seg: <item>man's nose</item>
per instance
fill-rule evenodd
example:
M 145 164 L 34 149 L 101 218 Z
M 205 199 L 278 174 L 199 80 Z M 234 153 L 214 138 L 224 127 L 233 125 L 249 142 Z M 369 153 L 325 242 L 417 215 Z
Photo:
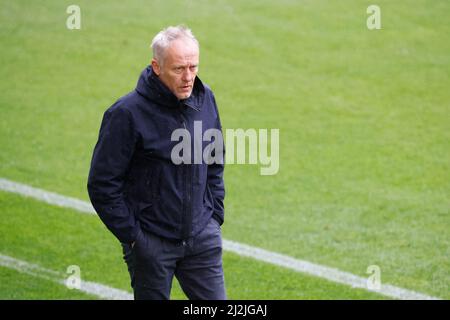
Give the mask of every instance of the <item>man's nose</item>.
M 194 73 L 190 71 L 188 67 L 183 73 L 183 75 L 182 80 L 186 82 L 190 82 L 192 81 L 194 77 Z

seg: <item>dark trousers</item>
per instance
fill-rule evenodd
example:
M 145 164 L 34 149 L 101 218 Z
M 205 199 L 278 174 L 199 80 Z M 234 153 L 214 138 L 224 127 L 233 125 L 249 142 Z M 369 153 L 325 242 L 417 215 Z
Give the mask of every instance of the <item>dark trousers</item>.
M 222 246 L 221 227 L 215 219 L 211 218 L 204 230 L 195 237 L 191 238 L 184 242 L 174 242 L 143 231 L 139 232 L 134 246 L 123 244 L 124 259 L 127 264 L 131 279 L 131 285 L 134 291 L 134 299 L 139 300 L 166 300 L 170 298 L 173 276 L 177 278 L 183 291 L 190 300 L 226 300 L 222 262 Z

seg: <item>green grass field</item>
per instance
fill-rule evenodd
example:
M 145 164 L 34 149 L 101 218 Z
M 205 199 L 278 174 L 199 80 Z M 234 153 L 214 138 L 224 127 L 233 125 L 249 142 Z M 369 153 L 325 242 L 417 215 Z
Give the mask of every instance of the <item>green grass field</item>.
M 222 230 L 225 238 L 367 277 L 366 270 L 369 265 L 380 266 L 382 282 L 445 299 L 450 299 L 450 89 L 450 25 L 447 21 L 450 4 L 447 0 L 376 1 L 382 12 L 382 30 L 368 31 L 366 9 L 374 1 L 356 0 L 330 1 L 321 0 L 289 1 L 121 1 L 0 1 L 0 147 L 0 177 L 87 201 L 86 181 L 92 152 L 103 113 L 117 98 L 134 89 L 139 73 L 151 60 L 149 45 L 153 36 L 165 26 L 184 23 L 191 27 L 201 44 L 200 76 L 215 92 L 224 128 L 280 128 L 280 172 L 274 176 L 260 176 L 258 165 L 226 165 L 226 221 Z M 80 265 L 83 279 L 131 291 L 119 244 L 96 217 L 57 207 L 7 192 L 0 192 L 0 253 L 62 272 L 70 265 Z M 228 296 L 232 299 L 381 299 L 387 298 L 368 291 L 356 289 L 225 252 L 224 265 Z M 0 299 L 87 299 L 96 298 L 50 282 L 0 266 Z M 68 30 L 66 7 L 75 3 L 81 7 L 82 30 Z M 186 299 L 175 281 L 172 299 Z

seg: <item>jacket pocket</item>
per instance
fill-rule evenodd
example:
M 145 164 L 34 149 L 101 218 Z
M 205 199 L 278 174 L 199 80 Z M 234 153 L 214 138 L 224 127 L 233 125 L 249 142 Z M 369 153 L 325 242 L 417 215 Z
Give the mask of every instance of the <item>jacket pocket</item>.
M 205 191 L 204 199 L 203 200 L 203 204 L 205 207 L 213 209 L 213 200 L 212 193 L 210 189 L 208 184 L 206 184 Z
M 160 200 L 160 196 L 161 178 L 161 168 L 156 167 L 152 171 L 153 173 L 151 178 L 150 187 L 152 202 L 156 202 L 156 201 Z
M 136 181 L 136 186 L 135 188 L 136 192 L 135 196 L 135 200 L 138 206 L 137 210 L 139 214 L 144 208 L 152 207 L 153 203 L 152 189 L 153 171 L 150 169 L 146 169 L 148 170 L 142 171 L 136 175 L 135 179 Z
M 160 188 L 161 172 L 160 168 L 156 167 L 152 167 L 147 170 L 145 177 L 143 189 L 141 192 L 142 196 L 139 202 L 139 212 L 146 216 L 153 216 L 155 211 L 159 205 L 160 201 Z

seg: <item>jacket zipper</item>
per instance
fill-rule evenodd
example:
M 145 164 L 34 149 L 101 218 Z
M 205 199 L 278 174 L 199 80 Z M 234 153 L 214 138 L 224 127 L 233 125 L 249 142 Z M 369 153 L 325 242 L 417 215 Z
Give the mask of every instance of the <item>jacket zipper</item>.
M 189 235 L 188 220 L 188 207 L 190 199 L 188 192 L 189 186 L 187 164 L 182 164 L 183 180 L 184 187 L 183 202 L 183 212 L 181 222 L 181 235 L 182 239 L 181 243 L 185 247 L 187 239 Z M 183 115 L 181 105 L 180 106 L 180 114 L 179 112 L 180 121 L 183 125 L 184 129 L 187 130 L 186 121 Z
M 192 191 L 193 186 L 190 177 L 192 176 L 193 168 L 192 164 L 183 164 L 183 175 L 185 186 L 184 185 L 185 194 L 183 197 L 184 201 L 183 205 L 182 228 L 182 245 L 185 246 L 189 237 L 191 232 L 190 223 L 192 219 Z M 187 131 L 186 120 L 182 111 L 182 104 L 179 104 L 179 114 L 182 124 Z M 200 111 L 196 107 L 185 104 L 197 111 Z

